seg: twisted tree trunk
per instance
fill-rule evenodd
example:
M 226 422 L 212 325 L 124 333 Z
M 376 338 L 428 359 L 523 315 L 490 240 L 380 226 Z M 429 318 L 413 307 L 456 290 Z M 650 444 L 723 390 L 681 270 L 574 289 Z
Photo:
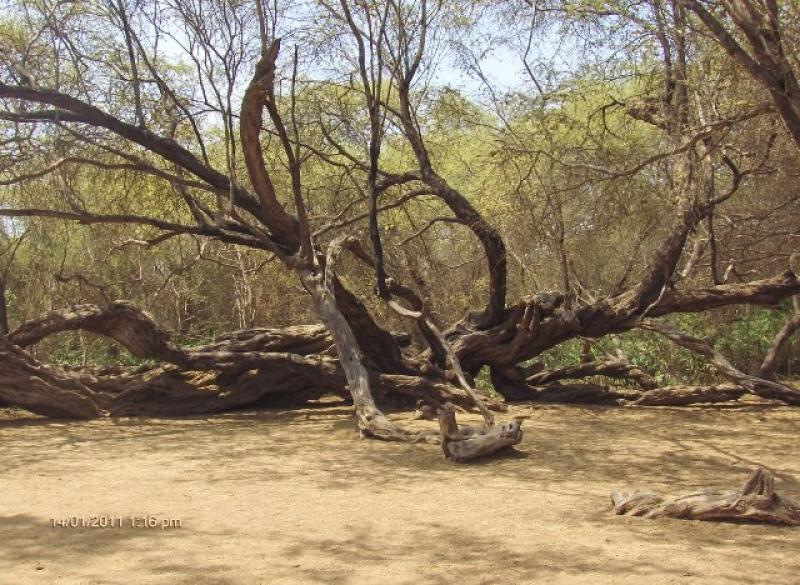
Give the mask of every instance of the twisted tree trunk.
M 163 415 L 174 416 L 218 412 L 251 406 L 300 404 L 331 393 L 349 398 L 347 379 L 335 355 L 331 336 L 323 325 L 240 331 L 222 336 L 215 342 L 189 350 L 173 342 L 168 333 L 147 314 L 129 302 L 119 301 L 107 306 L 79 305 L 52 312 L 24 324 L 3 340 L 4 350 L 0 364 L 0 399 L 49 416 L 86 418 L 106 413 L 114 415 Z M 143 360 L 163 362 L 159 365 L 146 364 L 138 367 L 83 368 L 67 369 L 43 365 L 21 348 L 34 345 L 46 337 L 67 330 L 83 330 L 110 338 Z M 473 407 L 471 396 L 453 386 L 431 378 L 371 370 L 369 376 L 378 400 L 396 396 L 420 399 L 435 406 L 449 401 L 465 408 Z M 497 402 L 490 402 L 492 408 L 501 408 Z

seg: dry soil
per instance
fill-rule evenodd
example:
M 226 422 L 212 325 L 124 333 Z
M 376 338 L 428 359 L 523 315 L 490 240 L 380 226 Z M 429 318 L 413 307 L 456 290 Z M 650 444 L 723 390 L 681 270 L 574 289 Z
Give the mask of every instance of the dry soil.
M 800 528 L 613 517 L 608 494 L 614 489 L 638 487 L 679 494 L 703 486 L 734 488 L 742 483 L 751 467 L 762 464 L 776 471 L 778 491 L 800 499 L 799 409 L 755 407 L 634 410 L 572 407 L 516 408 L 512 414 L 531 416 L 524 424 L 525 437 L 515 454 L 482 463 L 459 465 L 445 461 L 437 447 L 382 443 L 358 438 L 347 406 L 330 404 L 293 412 L 247 412 L 189 420 L 122 419 L 67 423 L 28 418 L 0 421 L 0 581 L 4 584 L 48 583 L 193 584 L 314 583 L 381 584 L 565 583 L 684 584 L 800 584 Z M 75 523 L 103 515 L 123 524 L 112 528 L 53 527 L 53 519 Z M 152 523 L 157 527 L 130 527 L 130 516 Z

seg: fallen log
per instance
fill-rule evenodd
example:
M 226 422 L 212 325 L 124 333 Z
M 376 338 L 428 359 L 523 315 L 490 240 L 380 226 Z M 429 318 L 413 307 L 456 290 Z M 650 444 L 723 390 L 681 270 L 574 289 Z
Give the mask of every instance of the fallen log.
M 635 492 L 630 494 L 617 491 L 611 493 L 614 514 L 657 518 L 664 517 L 695 520 L 760 523 L 780 525 L 800 526 L 800 503 L 778 495 L 774 489 L 774 474 L 770 471 L 758 466 L 752 473 L 740 490 L 725 492 L 709 489 L 677 497 L 666 497 L 647 492 Z

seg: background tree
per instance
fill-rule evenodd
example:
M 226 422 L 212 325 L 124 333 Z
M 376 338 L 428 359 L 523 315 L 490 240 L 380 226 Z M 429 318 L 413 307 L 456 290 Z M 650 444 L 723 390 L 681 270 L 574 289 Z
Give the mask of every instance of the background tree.
M 800 390 L 737 368 L 708 340 L 652 319 L 722 309 L 740 319 L 742 305 L 775 307 L 800 291 L 800 280 L 786 268 L 798 200 L 781 187 L 797 164 L 789 110 L 778 105 L 775 90 L 742 74 L 738 62 L 699 32 L 704 6 L 678 0 L 640 4 L 555 3 L 484 5 L 430 2 L 321 2 L 298 8 L 254 2 L 53 3 L 6 2 L 0 76 L 3 178 L 1 215 L 30 234 L 19 248 L 20 270 L 45 275 L 51 289 L 10 308 L 18 326 L 2 340 L 4 377 L 0 397 L 46 414 L 73 415 L 209 412 L 246 405 L 309 400 L 331 392 L 352 398 L 362 433 L 386 439 L 435 441 L 440 437 L 408 431 L 385 417 L 379 405 L 393 397 L 480 409 L 487 423 L 480 443 L 470 446 L 443 407 L 442 432 L 447 455 L 463 458 L 519 440 L 519 427 L 494 426 L 491 410 L 501 404 L 475 390 L 487 370 L 494 390 L 506 399 L 592 400 L 660 404 L 728 399 L 751 393 L 797 405 Z M 691 351 L 727 380 L 729 385 L 662 386 L 628 358 L 625 338 L 640 348 L 650 332 Z M 86 332 L 107 336 L 126 347 L 142 365 L 65 369 L 44 365 L 24 350 L 62 331 L 75 331 L 87 365 Z M 478 52 L 487 32 L 519 55 L 526 82 L 505 93 L 495 87 Z M 482 91 L 471 97 L 435 81 L 460 58 Z M 564 38 L 567 58 L 533 61 L 534 42 Z M 622 377 L 639 388 L 557 382 L 590 376 Z M 789 81 L 790 52 L 782 48 L 765 56 Z M 175 341 L 160 324 L 121 297 L 134 297 L 178 334 Z M 253 325 L 307 322 L 313 314 L 323 325 L 264 330 Z M 766 6 L 775 33 L 794 19 Z M 39 349 L 43 358 L 64 347 L 50 338 Z M 85 303 L 58 311 L 54 300 Z M 119 361 L 113 350 L 92 358 Z M 26 389 L 35 370 L 41 383 Z M 568 348 L 582 344 L 580 360 Z

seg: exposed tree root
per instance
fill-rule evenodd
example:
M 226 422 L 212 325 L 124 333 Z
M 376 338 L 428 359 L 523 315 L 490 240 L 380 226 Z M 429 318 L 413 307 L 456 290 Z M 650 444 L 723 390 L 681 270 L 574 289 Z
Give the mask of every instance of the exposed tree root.
M 647 518 L 657 518 L 664 517 L 695 520 L 762 523 L 781 525 L 800 526 L 800 503 L 778 495 L 774 490 L 774 477 L 772 472 L 760 467 L 756 468 L 739 491 L 722 492 L 715 490 L 705 490 L 677 497 L 666 497 L 646 492 L 637 492 L 630 494 L 614 491 L 611 496 L 614 514 L 640 516 Z

